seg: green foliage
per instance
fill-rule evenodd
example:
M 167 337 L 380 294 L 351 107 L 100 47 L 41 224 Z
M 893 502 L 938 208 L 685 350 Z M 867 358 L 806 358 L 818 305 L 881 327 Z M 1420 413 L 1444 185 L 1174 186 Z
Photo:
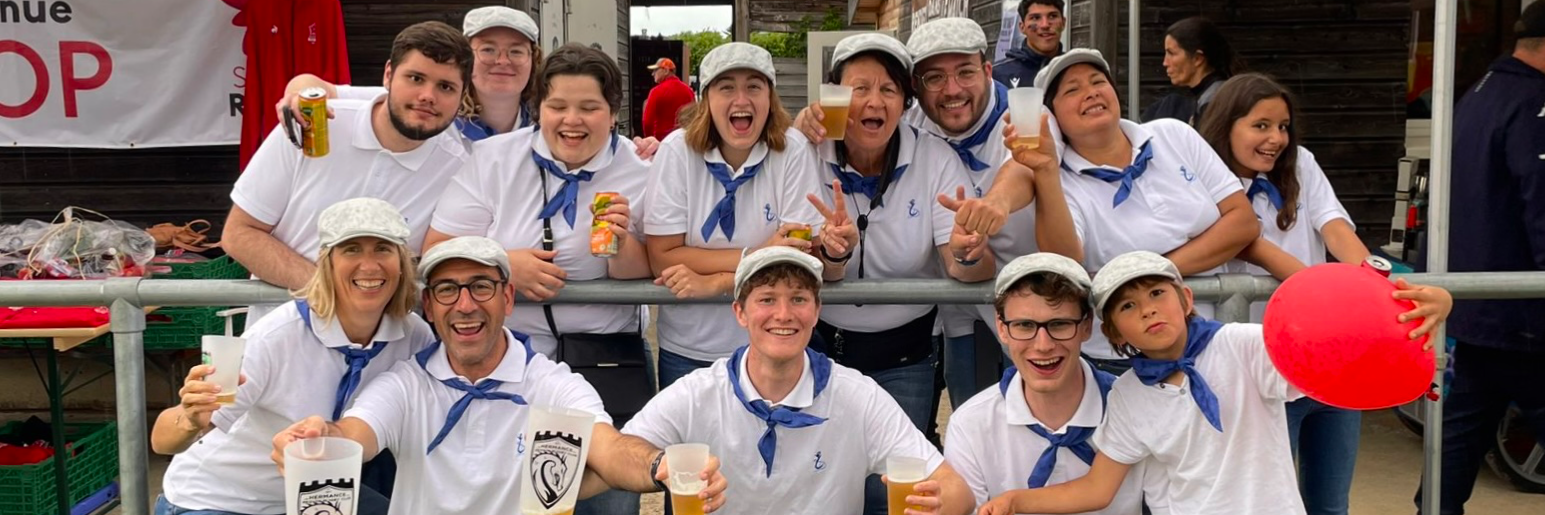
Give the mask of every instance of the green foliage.
M 731 37 L 729 33 L 709 30 L 694 32 L 685 32 L 670 36 L 665 39 L 682 40 L 690 50 L 692 73 L 696 73 L 702 59 L 706 54 L 714 48 L 730 41 Z
M 773 57 L 806 58 L 807 33 L 813 31 L 829 31 L 842 30 L 846 28 L 841 9 L 830 8 L 817 20 L 808 15 L 791 24 L 795 32 L 755 32 L 750 35 L 750 43 L 767 49 Z M 732 36 L 727 32 L 707 31 L 680 33 L 666 38 L 684 41 L 691 50 L 692 71 L 697 69 L 703 56 L 716 47 L 730 41 Z

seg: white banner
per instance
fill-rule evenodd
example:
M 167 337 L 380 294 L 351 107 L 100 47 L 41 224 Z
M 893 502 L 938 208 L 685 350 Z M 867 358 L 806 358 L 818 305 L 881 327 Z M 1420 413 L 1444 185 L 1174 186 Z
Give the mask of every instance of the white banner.
M 245 67 L 242 39 L 246 29 L 235 24 L 242 0 L 0 0 L 0 146 L 105 147 L 109 148 L 233 144 L 239 142 Z

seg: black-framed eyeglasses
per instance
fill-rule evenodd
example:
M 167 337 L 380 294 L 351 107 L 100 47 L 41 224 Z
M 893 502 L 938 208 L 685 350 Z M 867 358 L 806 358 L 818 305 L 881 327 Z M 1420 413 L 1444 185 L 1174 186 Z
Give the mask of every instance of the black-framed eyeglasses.
M 1023 341 L 1033 340 L 1043 327 L 1046 331 L 1047 335 L 1054 340 L 1065 341 L 1073 338 L 1077 335 L 1079 323 L 1083 320 L 1075 319 L 1055 319 L 1044 321 L 1038 321 L 1029 319 L 1003 320 L 1007 327 L 1010 338 Z
M 435 301 L 444 305 L 455 305 L 460 298 L 462 289 L 466 289 L 474 301 L 483 302 L 491 300 L 498 292 L 504 282 L 491 279 L 478 279 L 469 283 L 463 284 L 448 280 L 435 283 L 430 286 L 430 292 Z
M 962 88 L 974 87 L 980 83 L 985 74 L 982 69 L 974 66 L 967 66 L 959 69 L 952 73 L 940 71 L 933 71 L 920 76 L 919 79 L 924 89 L 931 91 L 939 91 L 945 88 L 949 79 L 953 78 Z

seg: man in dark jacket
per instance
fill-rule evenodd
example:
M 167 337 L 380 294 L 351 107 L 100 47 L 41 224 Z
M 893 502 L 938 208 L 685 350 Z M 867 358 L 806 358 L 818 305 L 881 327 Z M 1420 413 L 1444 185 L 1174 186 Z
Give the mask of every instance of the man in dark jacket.
M 1064 0 L 1022 0 L 1018 7 L 1019 29 L 1025 37 L 1024 46 L 1010 50 L 1003 59 L 993 64 L 993 78 L 1011 88 L 1031 85 L 1040 69 L 1053 58 L 1062 54 L 1061 38 L 1066 25 L 1066 20 L 1063 15 Z
M 1518 23 L 1515 52 L 1492 63 L 1489 72 L 1456 104 L 1453 128 L 1450 234 L 1449 270 L 1456 272 L 1545 271 L 1545 1 L 1537 1 L 1524 11 Z M 1510 403 L 1517 403 L 1525 423 L 1531 425 L 1539 442 L 1545 443 L 1545 318 L 1545 299 L 1519 300 L 1456 300 L 1447 328 L 1457 342 L 1454 352 L 1454 378 L 1444 411 L 1440 514 L 1463 514 L 1483 458 Z

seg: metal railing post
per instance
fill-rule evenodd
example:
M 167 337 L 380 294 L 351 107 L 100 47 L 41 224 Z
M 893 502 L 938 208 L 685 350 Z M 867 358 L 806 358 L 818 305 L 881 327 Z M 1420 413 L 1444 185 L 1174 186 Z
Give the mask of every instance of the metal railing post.
M 1216 276 L 1222 296 L 1222 300 L 1216 304 L 1215 319 L 1220 322 L 1229 323 L 1241 323 L 1250 322 L 1250 306 L 1256 290 L 1255 277 L 1243 274 L 1220 274 Z
M 116 403 L 118 426 L 119 476 L 122 513 L 126 515 L 145 515 L 149 513 L 147 415 L 146 411 L 143 336 L 147 318 L 142 306 L 128 299 L 138 299 L 132 296 L 127 299 L 121 296 L 113 301 L 111 307 L 111 329 L 113 333 Z M 134 291 L 140 279 L 123 279 L 131 284 L 124 284 L 129 293 Z
M 1439 0 L 1435 3 L 1433 52 L 1430 187 L 1429 223 L 1427 255 L 1428 272 L 1448 273 L 1450 193 L 1452 163 L 1452 129 L 1454 100 L 1454 72 L 1455 40 L 1457 24 L 1455 20 L 1456 0 Z M 1432 383 L 1439 395 L 1427 407 L 1423 438 L 1426 462 L 1424 467 L 1421 512 L 1430 515 L 1439 514 L 1441 507 L 1442 477 L 1443 395 L 1446 365 L 1449 360 L 1446 351 L 1446 329 L 1440 325 L 1430 336 L 1433 341 L 1437 366 Z

